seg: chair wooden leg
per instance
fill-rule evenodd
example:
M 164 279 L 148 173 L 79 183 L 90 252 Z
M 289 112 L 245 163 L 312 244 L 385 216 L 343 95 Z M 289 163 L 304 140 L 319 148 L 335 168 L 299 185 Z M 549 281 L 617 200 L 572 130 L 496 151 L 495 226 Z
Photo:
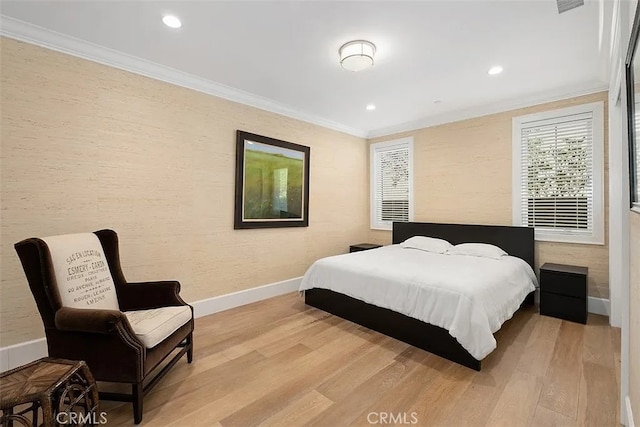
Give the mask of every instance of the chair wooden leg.
M 188 363 L 191 363 L 193 359 L 193 333 L 192 334 L 191 332 L 187 338 L 187 343 L 188 347 L 187 354 L 187 359 Z
M 134 418 L 134 424 L 138 424 L 142 421 L 143 411 L 143 399 L 144 395 L 143 386 L 143 382 L 141 382 L 132 384 L 132 398 Z

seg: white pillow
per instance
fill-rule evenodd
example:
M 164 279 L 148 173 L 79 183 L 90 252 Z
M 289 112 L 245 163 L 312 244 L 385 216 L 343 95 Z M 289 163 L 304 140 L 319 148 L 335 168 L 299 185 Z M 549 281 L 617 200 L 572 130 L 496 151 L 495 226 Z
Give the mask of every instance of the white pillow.
M 464 255 L 496 259 L 500 260 L 502 256 L 509 255 L 504 250 L 494 245 L 482 243 L 462 243 L 454 246 L 446 252 L 447 254 L 456 255 Z
M 417 249 L 429 252 L 444 254 L 448 250 L 453 247 L 448 241 L 441 239 L 422 236 L 415 236 L 408 239 L 401 243 L 401 247 L 406 248 L 410 248 Z

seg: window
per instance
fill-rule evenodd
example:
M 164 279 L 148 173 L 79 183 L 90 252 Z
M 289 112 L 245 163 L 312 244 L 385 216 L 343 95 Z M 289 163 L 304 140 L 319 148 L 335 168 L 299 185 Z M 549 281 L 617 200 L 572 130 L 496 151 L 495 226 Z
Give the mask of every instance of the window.
M 404 222 L 413 220 L 413 190 L 412 167 L 413 138 L 404 138 L 397 140 L 371 144 L 370 149 L 371 171 L 371 228 L 376 229 L 391 230 L 393 221 Z
M 601 102 L 514 118 L 513 125 L 513 224 L 535 227 L 536 240 L 600 244 L 604 243 L 603 187 L 603 141 L 604 137 L 603 122 L 603 105 Z

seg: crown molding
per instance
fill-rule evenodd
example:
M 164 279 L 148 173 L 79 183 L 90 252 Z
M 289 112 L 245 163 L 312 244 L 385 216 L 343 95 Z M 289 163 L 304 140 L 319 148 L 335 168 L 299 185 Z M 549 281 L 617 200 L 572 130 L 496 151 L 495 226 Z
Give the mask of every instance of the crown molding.
M 278 114 L 362 138 L 368 136 L 364 130 L 357 129 L 310 114 L 299 111 L 292 107 L 281 103 L 224 85 L 187 73 L 89 42 L 66 35 L 0 14 L 0 35 L 91 61 L 151 78 L 221 98 Z
M 112 67 L 228 100 L 362 138 L 375 138 L 502 112 L 594 93 L 608 90 L 607 85 L 600 83 L 583 85 L 567 89 L 551 91 L 524 98 L 512 99 L 466 109 L 458 110 L 386 127 L 367 131 L 350 127 L 315 115 L 302 112 L 290 106 L 178 70 L 79 39 L 0 14 L 0 35 Z
M 374 130 L 368 132 L 367 138 L 374 138 L 386 136 L 454 122 L 533 106 L 546 103 L 553 102 L 600 92 L 607 91 L 608 87 L 606 84 L 598 82 L 589 84 L 574 86 L 568 89 L 557 90 L 549 91 L 532 96 L 506 100 L 498 102 L 460 110 L 456 110 L 442 114 L 423 118 L 416 120 Z

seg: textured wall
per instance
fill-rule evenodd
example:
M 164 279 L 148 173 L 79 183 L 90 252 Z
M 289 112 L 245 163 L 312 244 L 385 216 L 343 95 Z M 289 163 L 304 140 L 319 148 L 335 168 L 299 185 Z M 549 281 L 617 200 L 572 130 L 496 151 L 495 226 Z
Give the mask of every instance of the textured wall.
M 371 143 L 408 136 L 414 136 L 414 177 L 415 221 L 512 225 L 512 118 L 518 116 L 597 101 L 605 101 L 605 112 L 607 108 L 607 93 L 596 94 L 465 120 L 371 140 Z M 589 294 L 608 299 L 608 245 L 586 245 L 539 242 L 535 246 L 538 266 L 546 262 L 573 264 L 589 267 Z M 388 244 L 391 240 L 391 232 L 370 230 L 370 241 Z M 608 127 L 605 114 L 605 142 L 604 151 L 605 173 L 605 207 L 607 207 L 608 174 L 606 169 L 608 148 L 607 143 Z M 608 215 L 605 211 L 605 227 L 608 223 Z M 605 243 L 609 232 L 605 229 Z
M 319 257 L 348 251 L 348 245 L 366 239 L 368 227 L 367 145 L 364 140 L 327 129 L 45 49 L 4 38 L 1 42 L 1 246 L 1 284 L 0 347 L 44 336 L 40 320 L 12 244 L 23 238 L 113 228 L 120 234 L 123 268 L 129 280 L 180 279 L 186 301 L 194 301 L 303 275 L 310 263 Z M 310 227 L 304 228 L 233 231 L 235 150 L 235 129 L 311 146 Z
M 632 212 L 630 215 L 630 290 L 629 331 L 629 393 L 635 424 L 638 425 L 640 416 L 640 214 Z
M 180 279 L 186 300 L 195 301 L 302 275 L 310 263 L 321 256 L 344 252 L 349 244 L 366 240 L 389 243 L 389 232 L 369 231 L 368 154 L 364 141 L 341 133 L 5 38 L 1 40 L 1 142 L 0 347 L 43 336 L 41 323 L 12 245 L 26 237 L 93 230 L 107 227 L 117 229 L 121 238 L 123 265 L 129 280 Z M 415 167 L 416 221 L 511 224 L 511 120 L 514 116 L 606 99 L 603 93 L 428 128 L 370 141 L 375 142 L 408 135 L 415 137 Z M 236 128 L 311 146 L 310 228 L 233 231 L 233 207 Z M 590 295 L 608 297 L 607 246 L 558 244 L 538 243 L 538 263 L 549 261 L 587 265 L 590 269 Z

